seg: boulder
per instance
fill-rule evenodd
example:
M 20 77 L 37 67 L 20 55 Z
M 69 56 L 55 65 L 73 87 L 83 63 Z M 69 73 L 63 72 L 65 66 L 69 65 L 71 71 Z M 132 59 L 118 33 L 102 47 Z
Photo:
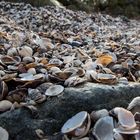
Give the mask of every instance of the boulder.
M 116 85 L 106 85 L 94 83 L 86 83 L 86 84 L 75 87 L 73 87 L 65 88 L 64 93 L 62 94 L 57 97 L 49 97 L 46 102 L 43 103 L 36 106 L 38 108 L 38 112 L 32 112 L 28 109 L 26 108 L 22 108 L 11 111 L 8 111 L 4 113 L 0 114 L 0 126 L 4 128 L 8 131 L 10 135 L 10 139 L 19 140 L 28 140 L 37 139 L 37 136 L 35 132 L 36 129 L 42 129 L 45 133 L 47 135 L 51 135 L 56 132 L 60 132 L 62 126 L 66 120 L 72 116 L 80 111 L 85 110 L 89 112 L 89 113 L 94 110 L 97 110 L 105 108 L 109 110 L 115 107 L 119 106 L 123 107 L 127 107 L 128 103 L 135 97 L 140 95 L 140 83 L 131 83 L 128 85 L 124 85 L 120 84 Z

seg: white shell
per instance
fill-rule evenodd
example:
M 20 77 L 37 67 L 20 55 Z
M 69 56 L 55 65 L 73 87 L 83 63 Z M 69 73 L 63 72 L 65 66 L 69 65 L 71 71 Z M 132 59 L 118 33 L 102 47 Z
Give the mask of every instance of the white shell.
M 17 49 L 20 56 L 24 57 L 27 56 L 31 57 L 33 54 L 33 50 L 28 46 L 21 46 L 23 47 L 18 47 Z
M 8 140 L 9 139 L 9 135 L 7 131 L 8 130 L 3 129 L 5 128 L 0 127 L 0 140 Z
M 86 111 L 82 111 L 78 113 L 67 121 L 63 126 L 61 130 L 61 132 L 65 134 L 70 132 L 81 126 L 87 117 L 88 113 Z
M 50 96 L 56 96 L 63 92 L 64 88 L 63 86 L 59 85 L 55 85 L 51 86 L 46 90 L 45 95 Z

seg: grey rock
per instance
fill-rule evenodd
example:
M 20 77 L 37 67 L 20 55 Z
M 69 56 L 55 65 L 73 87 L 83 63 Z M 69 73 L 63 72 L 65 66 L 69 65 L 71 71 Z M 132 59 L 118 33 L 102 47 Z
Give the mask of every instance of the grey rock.
M 4 113 L 0 114 L 0 125 L 8 131 L 10 135 L 10 139 L 13 140 L 24 140 L 28 140 L 37 139 L 37 136 L 35 132 L 36 129 L 41 129 L 44 131 L 46 135 L 51 135 L 56 132 L 60 132 L 61 128 L 65 121 L 80 111 L 85 110 L 91 113 L 91 111 L 105 108 L 109 110 L 115 107 L 119 106 L 127 108 L 129 102 L 135 97 L 139 96 L 140 94 L 140 84 L 138 83 L 131 83 L 128 85 L 121 85 L 123 84 L 115 85 L 107 85 L 91 83 L 87 83 L 81 86 L 65 88 L 64 92 L 65 93 L 57 97 L 48 98 L 47 101 L 37 106 L 38 110 L 38 116 L 35 116 L 35 114 L 32 114 L 29 109 L 23 108 L 17 109 L 13 111 L 8 111 Z

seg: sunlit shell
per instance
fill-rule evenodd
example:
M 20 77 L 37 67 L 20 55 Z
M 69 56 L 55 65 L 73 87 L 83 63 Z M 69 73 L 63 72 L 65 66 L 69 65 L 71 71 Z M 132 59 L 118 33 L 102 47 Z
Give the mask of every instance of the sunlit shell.
M 7 130 L 3 129 L 5 128 L 0 127 L 0 139 L 3 140 L 9 140 L 9 132 L 8 134 Z
M 8 110 L 12 107 L 12 103 L 10 101 L 6 100 L 2 100 L 1 102 L 0 100 L 0 112 L 3 112 Z
M 113 122 L 113 118 L 112 117 L 106 116 L 106 117 L 101 118 L 95 123 L 92 133 L 94 134 L 92 135 L 96 135 L 100 140 L 114 140 L 113 135 L 113 129 L 114 127 Z
M 35 68 L 31 68 L 27 70 L 27 73 L 30 73 L 34 75 L 36 74 L 36 69 Z
M 134 114 L 137 112 L 140 112 L 140 97 L 138 96 L 139 97 L 135 97 L 129 104 L 127 108 L 129 110 Z
M 71 136 L 80 138 L 85 136 L 87 134 L 90 127 L 90 119 L 89 115 L 86 111 L 82 111 L 78 113 L 67 121 L 66 122 L 61 129 L 61 131 L 62 133 L 67 134 Z M 87 123 L 86 121 L 87 119 Z
M 67 86 L 71 87 L 69 86 L 75 86 L 83 83 L 87 81 L 86 79 L 75 76 L 69 78 L 65 81 L 64 85 Z
M 63 57 L 62 57 L 64 65 L 65 64 L 69 63 L 73 61 L 75 57 L 73 56 L 65 56 Z
M 17 50 L 20 56 L 24 57 L 27 56 L 31 57 L 33 55 L 33 51 L 31 47 L 30 49 L 30 47 L 25 45 L 25 46 L 18 47 Z
M 133 114 L 129 111 L 125 109 L 120 107 L 116 107 L 114 110 L 115 114 L 117 114 L 118 119 L 120 126 L 119 127 L 124 130 L 131 130 L 137 127 L 136 126 L 136 125 Z
M 95 122 L 101 118 L 107 116 L 109 116 L 109 112 L 105 109 L 101 109 L 103 110 L 93 111 L 92 111 L 90 115 L 92 120 Z
M 0 100 L 4 99 L 7 95 L 8 93 L 8 87 L 4 81 L 0 80 Z
M 64 87 L 60 85 L 55 85 L 51 86 L 46 90 L 45 95 L 50 96 L 56 96 L 60 94 L 64 91 Z
M 113 57 L 112 56 L 107 54 L 108 55 L 104 55 L 98 58 L 96 61 L 97 64 L 103 64 L 101 65 L 106 66 L 112 62 L 113 62 Z
M 51 67 L 49 70 L 49 72 L 53 74 L 57 72 L 63 72 L 59 69 L 61 68 L 55 67 Z
M 96 80 L 102 83 L 107 84 L 113 84 L 117 82 L 117 79 L 115 75 L 109 74 L 98 73 L 97 75 L 97 79 Z

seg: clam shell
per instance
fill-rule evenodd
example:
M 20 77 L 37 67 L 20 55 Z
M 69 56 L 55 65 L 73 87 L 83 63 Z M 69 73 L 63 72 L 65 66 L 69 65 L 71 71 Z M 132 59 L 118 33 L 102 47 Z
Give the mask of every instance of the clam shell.
M 106 116 L 106 117 L 101 118 L 95 123 L 92 133 L 94 134 L 92 135 L 96 135 L 100 140 L 114 140 L 113 135 L 113 129 L 114 127 L 113 122 L 113 118 L 112 117 Z
M 137 112 L 140 112 L 140 96 L 136 97 L 135 97 L 129 104 L 127 108 L 129 110 L 134 114 Z
M 64 91 L 64 87 L 60 85 L 55 85 L 51 86 L 46 90 L 45 95 L 50 96 L 56 96 L 60 94 Z
M 21 46 L 23 47 L 18 47 L 17 50 L 20 56 L 24 57 L 27 56 L 31 57 L 33 55 L 33 51 L 32 48 L 31 48 L 28 46 Z
M 120 107 L 121 108 L 118 107 L 114 109 L 115 114 L 117 114 L 118 119 L 120 126 L 118 126 L 122 128 L 120 129 L 127 130 L 131 130 L 137 127 L 136 126 L 136 125 L 133 114 L 129 111 L 125 109 Z
M 8 134 L 7 130 L 3 129 L 5 128 L 0 127 L 0 139 L 3 140 L 9 140 L 9 132 Z
M 86 111 L 82 111 L 78 113 L 67 121 L 66 122 L 61 129 L 61 132 L 65 134 L 66 134 L 73 131 L 74 130 L 82 126 L 82 125 L 86 119 L 88 114 Z
M 1 102 L 0 100 L 0 112 L 3 112 L 8 110 L 12 107 L 12 103 L 10 101 L 6 100 L 2 100 Z
M 92 120 L 95 122 L 101 118 L 107 116 L 109 116 L 109 112 L 105 109 L 101 109 L 103 110 L 93 111 L 92 111 L 90 115 Z

